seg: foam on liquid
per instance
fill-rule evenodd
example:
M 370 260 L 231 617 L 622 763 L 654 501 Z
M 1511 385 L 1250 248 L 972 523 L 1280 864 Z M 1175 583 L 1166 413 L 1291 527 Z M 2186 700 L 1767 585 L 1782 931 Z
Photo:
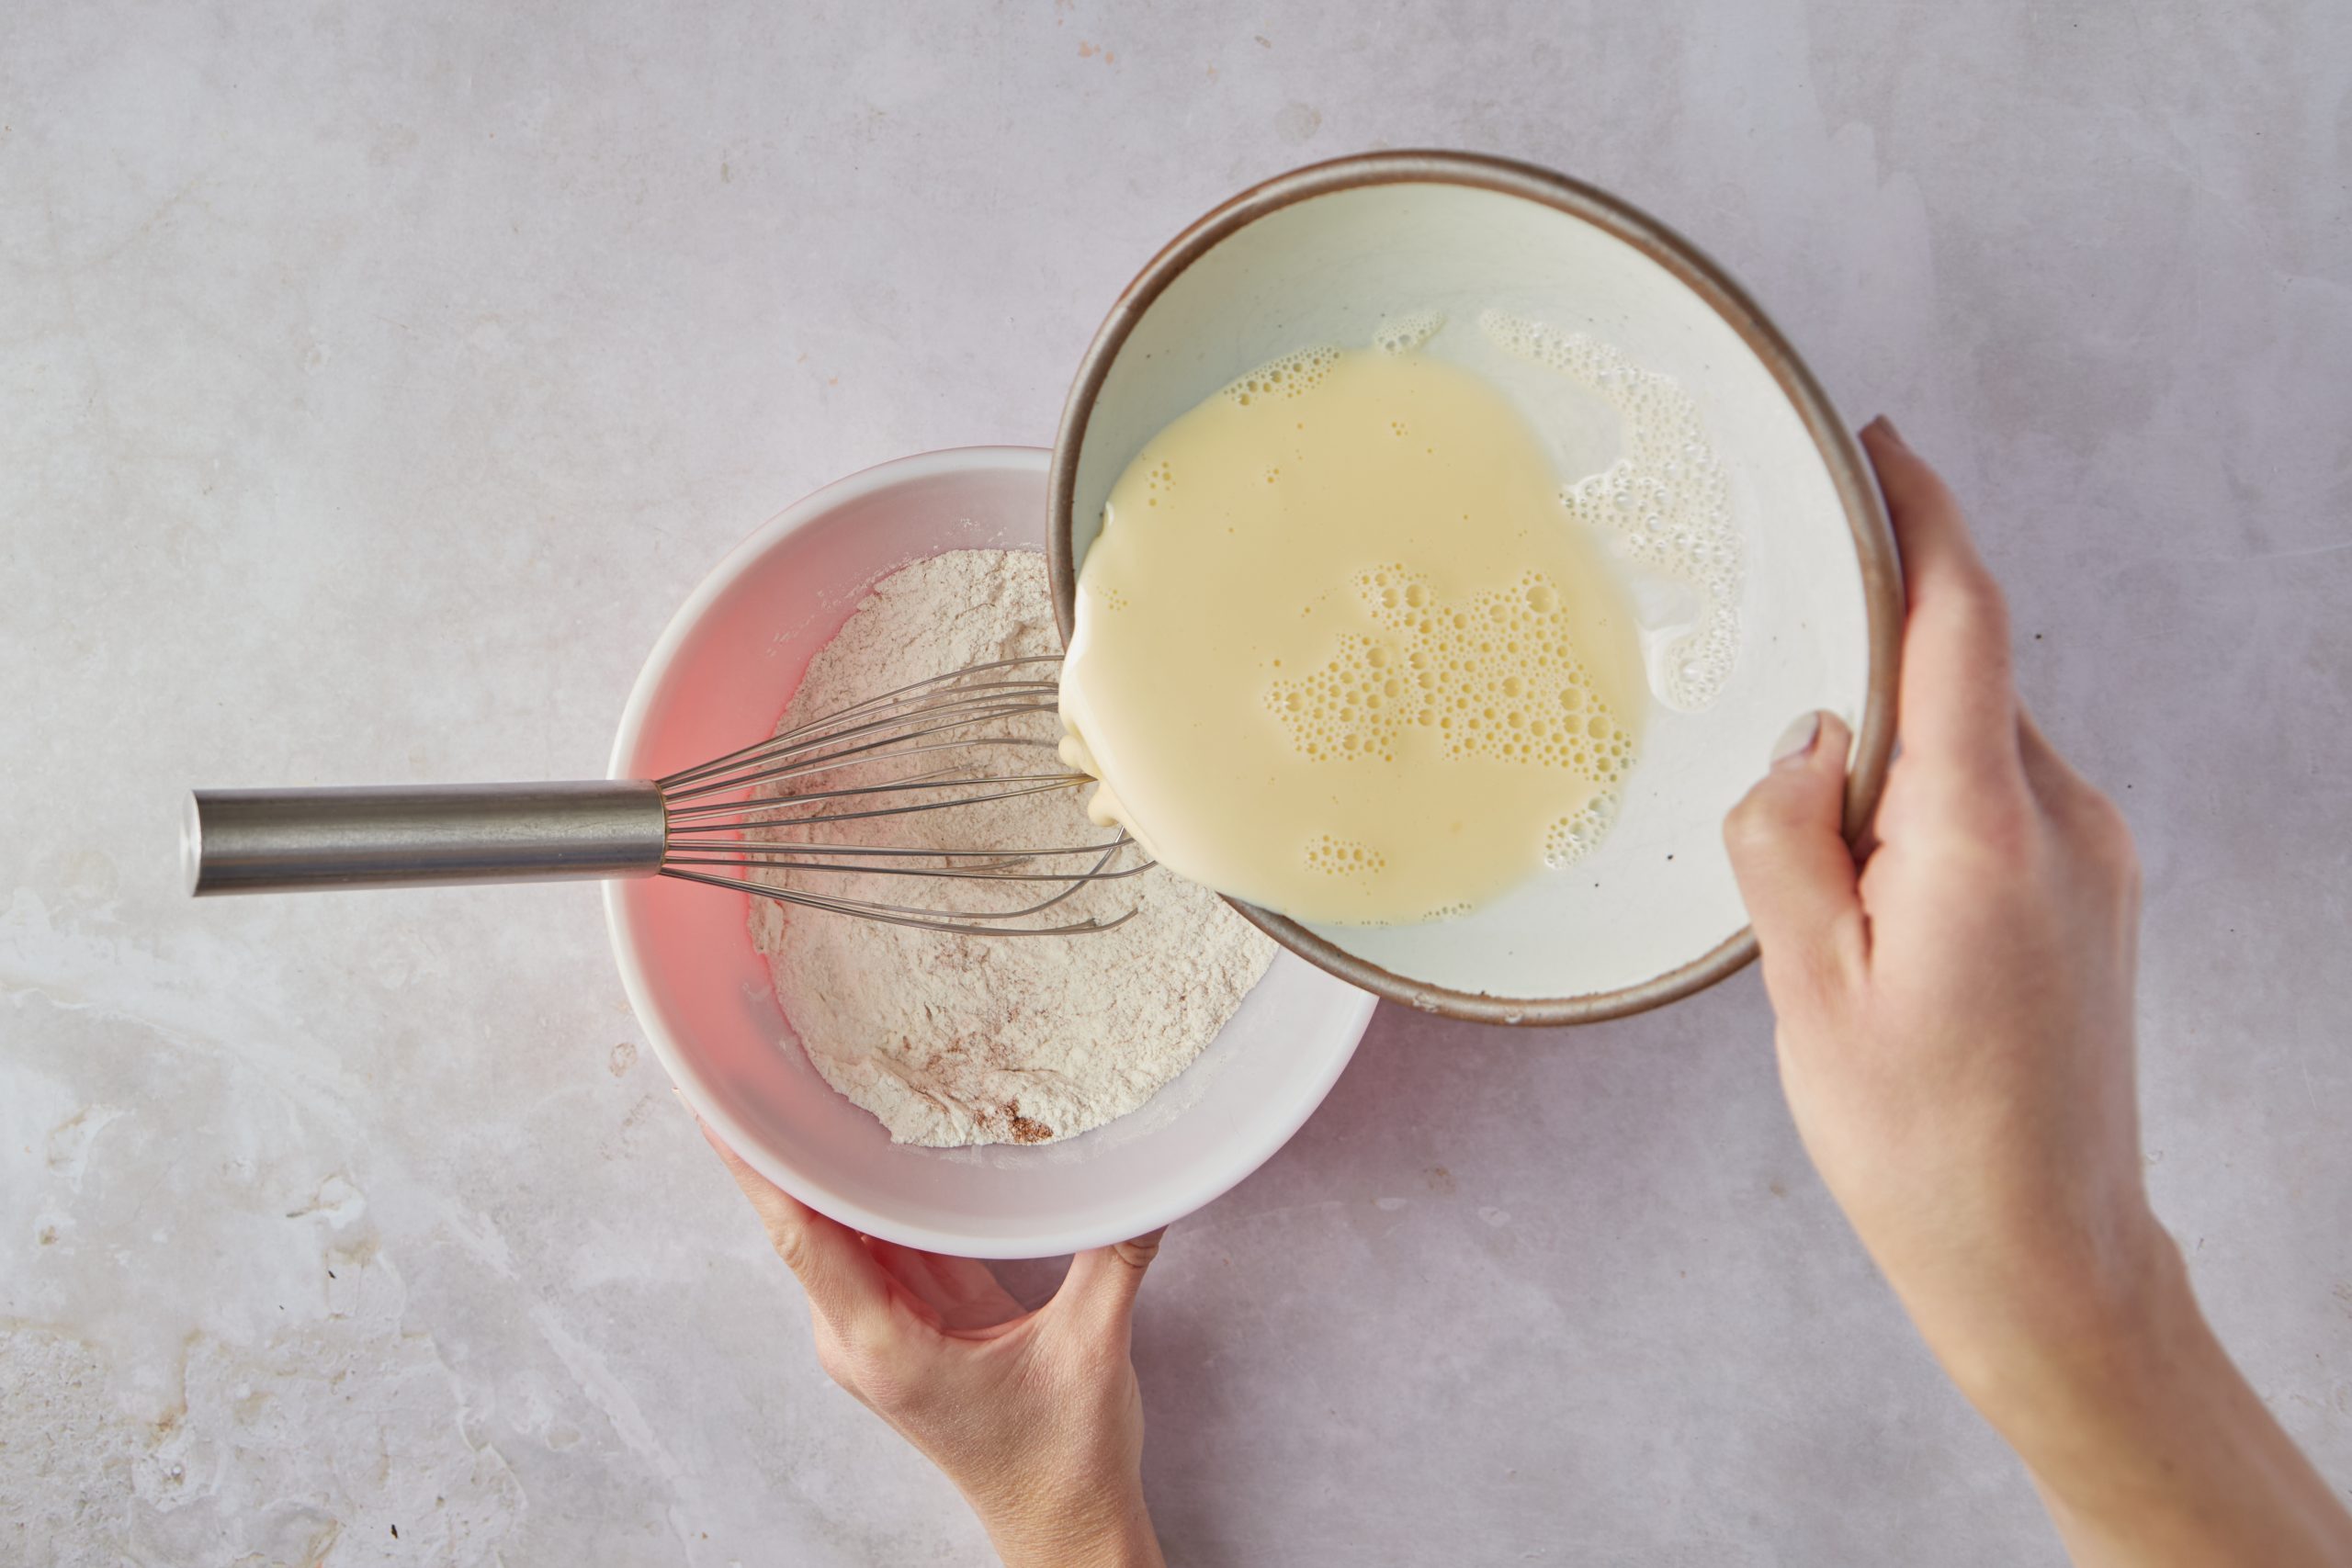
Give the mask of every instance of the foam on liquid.
M 1493 310 L 1479 315 L 1480 332 L 1509 354 L 1569 378 L 1605 400 L 1621 417 L 1621 457 L 1608 468 L 1562 486 L 1560 502 L 1576 520 L 1612 538 L 1626 560 L 1679 581 L 1696 596 L 1699 610 L 1688 628 L 1668 641 L 1657 669 L 1656 692 L 1670 706 L 1684 711 L 1702 711 L 1715 700 L 1731 675 L 1740 647 L 1739 602 L 1745 567 L 1723 467 L 1709 445 L 1691 397 L 1669 377 L 1633 366 L 1611 345 Z
M 1161 862 L 1191 879 L 1307 920 L 1346 923 L 1405 923 L 1453 916 L 1591 848 L 1615 815 L 1614 791 L 1635 762 L 1645 687 L 1634 616 L 1590 528 L 1564 512 L 1559 479 L 1535 434 L 1501 394 L 1476 375 L 1418 352 L 1443 321 L 1426 312 L 1384 323 L 1371 350 L 1307 349 L 1274 361 L 1206 400 L 1146 445 L 1111 491 L 1102 534 L 1087 554 L 1061 691 L 1070 761 L 1105 781 L 1091 803 L 1097 821 L 1124 823 Z

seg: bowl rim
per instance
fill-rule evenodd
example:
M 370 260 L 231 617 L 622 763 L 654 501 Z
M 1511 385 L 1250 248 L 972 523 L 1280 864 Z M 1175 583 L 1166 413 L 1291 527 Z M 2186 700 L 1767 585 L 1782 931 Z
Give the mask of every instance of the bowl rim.
M 645 958 L 624 917 L 625 883 L 607 880 L 602 891 L 607 931 L 627 999 L 659 1062 L 688 1106 L 707 1129 L 773 1184 L 837 1221 L 867 1235 L 931 1252 L 980 1258 L 1053 1257 L 1112 1244 L 1161 1227 L 1197 1211 L 1248 1178 L 1281 1150 L 1321 1105 L 1362 1043 L 1378 998 L 1365 994 L 1349 998 L 1348 1040 L 1263 1145 L 1240 1150 L 1238 1158 L 1175 1188 L 1176 1197 L 1136 1211 L 1136 1221 L 1107 1228 L 1067 1224 L 1012 1241 L 977 1238 L 901 1220 L 841 1196 L 824 1178 L 756 1139 L 709 1091 L 653 1003 Z M 820 486 L 754 527 L 709 570 L 665 623 L 631 683 L 608 761 L 609 777 L 628 777 L 624 766 L 642 737 L 656 686 L 711 604 L 781 540 L 831 512 L 910 481 L 971 473 L 1044 474 L 1050 456 L 1046 448 L 1022 446 L 972 446 L 940 449 L 884 460 Z
M 1865 601 L 1869 664 L 1865 705 L 1849 769 L 1843 823 L 1849 841 L 1860 841 L 1882 791 L 1894 744 L 1904 599 L 1896 547 L 1872 471 L 1816 378 L 1751 297 L 1722 266 L 1677 231 L 1620 197 L 1544 166 L 1487 154 L 1426 148 L 1357 154 L 1305 165 L 1250 186 L 1193 222 L 1152 257 L 1118 297 L 1080 362 L 1057 431 L 1048 484 L 1047 555 L 1053 608 L 1066 646 L 1073 629 L 1077 575 L 1071 542 L 1078 456 L 1102 385 L 1129 336 L 1157 299 L 1186 269 L 1242 228 L 1289 206 L 1334 192 L 1387 184 L 1443 184 L 1484 189 L 1536 202 L 1596 226 L 1659 264 L 1716 311 L 1766 367 L 1799 416 L 1827 468 L 1853 536 Z M 1227 902 L 1283 946 L 1353 985 L 1431 1013 L 1478 1022 L 1543 1026 L 1598 1021 L 1645 1011 L 1705 988 L 1745 966 L 1757 954 L 1752 928 L 1744 928 L 1693 960 L 1634 985 L 1565 998 L 1505 998 L 1414 980 L 1345 951 L 1287 917 L 1229 897 Z

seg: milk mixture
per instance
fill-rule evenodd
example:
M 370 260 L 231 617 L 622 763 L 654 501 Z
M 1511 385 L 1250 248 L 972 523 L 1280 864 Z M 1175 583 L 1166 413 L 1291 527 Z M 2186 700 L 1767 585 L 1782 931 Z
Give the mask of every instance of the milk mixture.
M 1122 823 L 1171 870 L 1250 902 L 1315 922 L 1388 924 L 1449 918 L 1589 851 L 1607 829 L 1638 750 L 1651 684 L 1671 707 L 1705 706 L 1736 649 L 1737 562 L 1717 470 L 1677 387 L 1620 363 L 1610 350 L 1503 316 L 1479 323 L 1492 344 L 1588 384 L 1623 415 L 1623 457 L 1608 471 L 1564 487 L 1535 432 L 1497 389 L 1469 371 L 1419 351 L 1434 319 L 1388 329 L 1372 349 L 1304 351 L 1261 368 L 1179 418 L 1143 448 L 1111 491 L 1102 534 L 1085 558 L 1061 696 L 1069 760 L 1103 780 L 1091 807 L 1098 821 Z M 1644 635 L 1603 540 L 1630 566 L 1675 581 L 1685 614 L 1670 635 Z

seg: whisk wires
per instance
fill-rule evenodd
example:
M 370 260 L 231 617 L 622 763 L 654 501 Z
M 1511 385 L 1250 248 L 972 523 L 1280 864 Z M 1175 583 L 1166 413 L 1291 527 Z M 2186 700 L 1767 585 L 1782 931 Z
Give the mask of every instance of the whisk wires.
M 997 771 L 984 764 L 992 754 L 1057 750 L 1057 654 L 985 662 L 887 692 L 658 780 L 669 822 L 662 874 L 820 910 L 916 929 L 970 935 L 1076 935 L 1115 929 L 1135 911 L 1058 919 L 1056 911 L 1088 886 L 1134 877 L 1151 864 L 1124 830 L 1102 841 L 1041 848 L 1000 845 L 955 848 L 835 840 L 834 826 L 973 807 L 1082 787 L 1092 780 L 1055 761 L 1051 771 Z M 1018 908 L 993 910 L 950 898 L 944 908 L 809 886 L 800 877 L 910 877 L 942 891 L 958 885 L 1004 884 L 1045 895 Z M 818 827 L 824 836 L 787 837 Z

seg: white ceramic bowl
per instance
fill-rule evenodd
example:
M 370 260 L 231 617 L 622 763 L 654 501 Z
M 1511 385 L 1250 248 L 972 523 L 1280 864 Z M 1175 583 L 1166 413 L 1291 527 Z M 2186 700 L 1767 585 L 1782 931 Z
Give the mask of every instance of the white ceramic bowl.
M 628 997 L 660 1059 L 692 1107 L 753 1167 L 806 1203 L 865 1233 L 934 1252 L 981 1258 L 1046 1257 L 1129 1237 L 1181 1217 L 1223 1192 L 1269 1157 L 1317 1106 L 1354 1051 L 1375 998 L 1283 953 L 1202 1057 L 1143 1108 L 1091 1134 L 1041 1146 L 938 1151 L 892 1144 L 877 1121 L 831 1089 L 805 1058 L 748 933 L 748 896 L 662 878 L 607 884 L 605 908 Z M 853 612 L 869 583 L 900 565 L 953 548 L 1043 547 L 1047 453 L 1027 448 L 967 448 L 903 458 L 839 481 L 805 499 L 752 535 L 697 588 L 661 637 L 631 693 L 611 760 L 614 777 L 653 778 L 771 732 L 809 660 Z
M 1481 344 L 1476 319 L 1488 308 L 1615 344 L 1635 367 L 1673 376 L 1691 397 L 1726 472 L 1747 563 L 1742 656 L 1731 681 L 1704 713 L 1652 709 L 1614 827 L 1596 852 L 1457 919 L 1406 928 L 1306 926 L 1263 910 L 1242 910 L 1294 951 L 1361 986 L 1431 1010 L 1498 1023 L 1570 1023 L 1639 1010 L 1706 986 L 1747 963 L 1755 949 L 1719 833 L 1724 816 L 1762 773 L 1772 739 L 1798 716 L 1818 708 L 1840 713 L 1858 733 L 1847 819 L 1852 831 L 1868 819 L 1891 751 L 1902 597 L 1895 553 L 1876 488 L 1851 437 L 1792 349 L 1732 279 L 1679 236 L 1617 198 L 1545 169 L 1458 152 L 1389 152 L 1306 167 L 1243 193 L 1194 223 L 1154 258 L 1114 305 L 1076 378 L 1056 447 L 1049 534 L 1057 612 L 1069 637 L 1076 579 L 1113 484 L 1148 439 L 1206 396 L 1280 355 L 1305 348 L 1369 346 L 1384 319 L 1434 310 L 1448 321 L 1427 350 L 1487 373 L 1527 408 L 1566 478 L 1593 471 L 1615 457 L 1615 432 L 1557 409 L 1558 383 Z

